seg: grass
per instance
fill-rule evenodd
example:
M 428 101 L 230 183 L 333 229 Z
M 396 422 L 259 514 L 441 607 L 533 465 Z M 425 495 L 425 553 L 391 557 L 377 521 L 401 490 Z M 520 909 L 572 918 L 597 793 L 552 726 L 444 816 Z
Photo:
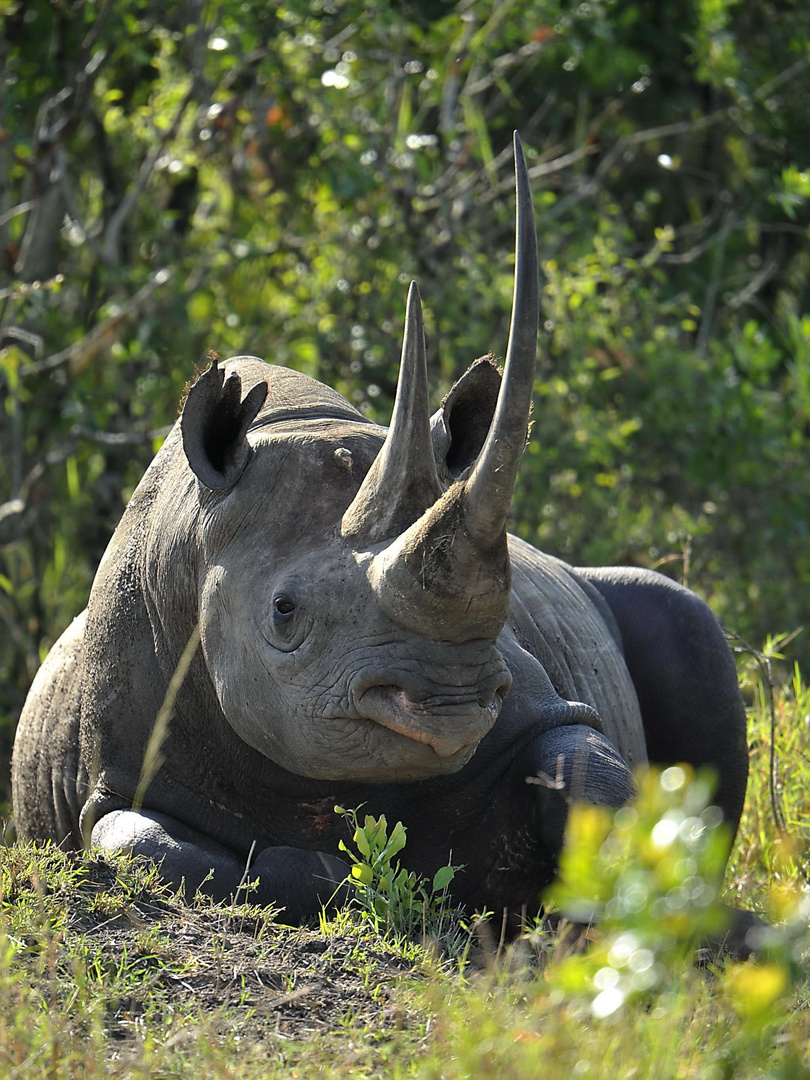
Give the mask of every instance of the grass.
M 471 938 L 466 967 L 436 946 L 407 940 L 356 907 L 314 930 L 287 929 L 267 910 L 207 904 L 185 905 L 161 888 L 150 867 L 125 858 L 109 861 L 21 845 L 0 848 L 0 1077 L 139 1077 L 393 1077 L 411 1080 L 628 1078 L 810 1077 L 810 997 L 804 964 L 808 950 L 806 888 L 810 759 L 810 692 L 795 671 L 774 694 L 777 788 L 770 792 L 772 726 L 767 682 L 757 664 L 745 660 L 741 672 L 750 707 L 751 775 L 746 809 L 724 883 L 725 900 L 764 912 L 780 926 L 764 940 L 757 961 L 693 963 L 691 930 L 713 919 L 718 834 L 702 788 L 677 775 L 647 781 L 635 812 L 616 818 L 584 811 L 573 814 L 561 883 L 552 900 L 564 914 L 586 898 L 603 916 L 586 945 L 573 930 L 554 937 L 538 924 L 507 950 L 488 950 L 485 938 Z

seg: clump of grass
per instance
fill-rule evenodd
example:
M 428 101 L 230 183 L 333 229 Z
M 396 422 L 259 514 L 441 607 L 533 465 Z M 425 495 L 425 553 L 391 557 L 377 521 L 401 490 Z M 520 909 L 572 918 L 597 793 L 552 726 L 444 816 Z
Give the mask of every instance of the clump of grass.
M 749 778 L 745 807 L 726 876 L 728 892 L 738 901 L 766 912 L 777 921 L 782 918 L 781 892 L 785 894 L 788 908 L 796 886 L 806 884 L 810 867 L 810 691 L 797 665 L 785 672 L 781 650 L 782 637 L 767 641 L 760 653 L 743 652 L 739 665 L 740 682 L 748 703 Z
M 692 776 L 686 767 L 672 767 L 661 772 L 647 771 L 638 777 L 640 792 L 634 804 L 613 812 L 589 806 L 572 807 L 558 879 L 548 896 L 570 919 L 595 925 L 595 941 L 584 953 L 568 956 L 555 967 L 555 976 L 567 993 L 586 998 L 593 1016 L 607 1016 L 631 1000 L 660 993 L 681 980 L 699 945 L 715 939 L 718 949 L 734 915 L 720 900 L 728 832 L 718 809 L 711 804 L 711 785 L 704 775 Z M 739 999 L 744 987 L 757 984 L 763 1008 L 766 983 L 777 997 L 793 988 L 808 941 L 806 923 L 808 911 L 801 888 L 796 885 L 790 895 L 778 889 L 780 925 L 753 923 L 745 939 L 734 944 L 760 956 L 762 978 L 747 982 L 748 976 L 729 976 Z
M 717 902 L 728 840 L 721 812 L 711 804 L 711 786 L 705 777 L 692 777 L 684 767 L 673 767 L 659 773 L 649 770 L 637 775 L 639 794 L 633 805 L 614 811 L 582 804 L 571 807 L 558 880 L 548 892 L 548 899 L 574 922 L 598 926 L 598 940 L 583 954 L 569 956 L 554 969 L 556 978 L 567 993 L 586 996 L 594 1016 L 606 1016 L 631 1000 L 679 976 L 699 941 L 718 935 L 727 927 L 727 911 Z
M 83 932 L 126 917 L 145 898 L 156 904 L 169 897 L 157 880 L 157 868 L 140 860 L 99 861 L 90 855 L 63 851 L 52 845 L 19 844 L 0 850 L 0 1075 L 67 1077 L 104 1074 L 101 1068 L 109 1047 L 111 1031 L 122 1032 L 128 1002 L 138 1001 L 142 1022 L 160 1012 L 159 984 L 170 973 L 180 978 L 187 967 L 165 949 L 163 959 L 158 962 L 151 938 L 145 934 L 135 947 L 111 950 Z

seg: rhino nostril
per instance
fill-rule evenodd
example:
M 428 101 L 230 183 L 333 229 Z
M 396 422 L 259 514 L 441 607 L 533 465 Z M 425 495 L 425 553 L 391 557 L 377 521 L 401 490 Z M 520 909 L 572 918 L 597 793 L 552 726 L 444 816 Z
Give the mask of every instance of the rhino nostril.
M 487 710 L 493 714 L 493 716 L 497 716 L 502 705 L 503 695 L 499 690 L 494 693 L 489 693 L 479 696 L 478 703 L 481 708 Z
M 512 679 L 510 674 L 506 671 L 505 676 L 502 673 L 498 678 L 490 680 L 488 688 L 483 688 L 478 700 L 481 707 L 486 709 L 499 711 L 503 703 L 503 701 L 510 689 L 512 684 Z

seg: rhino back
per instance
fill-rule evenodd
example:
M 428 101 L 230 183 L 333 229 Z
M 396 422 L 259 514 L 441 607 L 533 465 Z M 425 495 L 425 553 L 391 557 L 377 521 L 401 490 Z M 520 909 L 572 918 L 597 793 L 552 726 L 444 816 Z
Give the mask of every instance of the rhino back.
M 518 639 L 543 665 L 557 693 L 570 700 L 581 701 L 593 707 L 601 718 L 606 735 L 630 767 L 634 768 L 647 760 L 642 720 L 635 690 L 625 663 L 609 610 L 587 584 L 577 579 L 576 571 L 559 560 L 543 553 L 516 537 L 509 537 L 514 600 L 510 614 L 510 623 Z

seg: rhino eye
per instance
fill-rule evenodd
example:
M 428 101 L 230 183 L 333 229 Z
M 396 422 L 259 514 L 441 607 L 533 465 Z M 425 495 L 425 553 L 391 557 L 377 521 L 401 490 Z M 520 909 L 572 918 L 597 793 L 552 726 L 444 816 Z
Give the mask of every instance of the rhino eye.
M 274 616 L 280 621 L 287 622 L 297 608 L 294 602 L 287 594 L 278 594 L 273 600 Z
M 273 595 L 269 611 L 262 625 L 262 634 L 267 642 L 274 648 L 286 653 L 293 652 L 304 642 L 312 627 L 312 620 L 306 617 L 306 610 L 299 606 L 294 595 L 279 591 Z

